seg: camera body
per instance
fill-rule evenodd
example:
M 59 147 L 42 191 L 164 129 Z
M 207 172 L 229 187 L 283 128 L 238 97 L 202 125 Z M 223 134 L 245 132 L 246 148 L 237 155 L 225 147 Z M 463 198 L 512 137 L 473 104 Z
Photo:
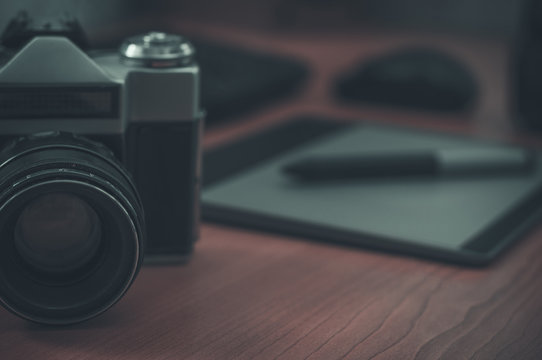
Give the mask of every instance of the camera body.
M 23 13 L 12 20 L 0 38 L 2 45 L 0 49 L 0 304 L 13 313 L 26 319 L 45 324 L 69 324 L 83 321 L 103 313 L 121 298 L 133 282 L 143 261 L 180 262 L 188 257 L 198 236 L 201 139 L 203 124 L 199 95 L 200 76 L 193 46 L 181 36 L 156 31 L 126 39 L 118 50 L 83 52 L 84 36 L 76 21 L 62 21 L 38 26 Z
M 0 150 L 16 138 L 44 132 L 57 131 L 75 134 L 104 145 L 132 176 L 142 201 L 146 227 L 146 260 L 181 260 L 190 254 L 198 234 L 202 115 L 199 96 L 199 69 L 193 58 L 194 49 L 183 37 L 159 32 L 153 32 L 127 39 L 117 51 L 98 51 L 86 53 L 64 36 L 36 36 L 22 48 L 12 53 L 6 50 L 0 64 Z M 0 184 L 3 188 L 12 184 Z

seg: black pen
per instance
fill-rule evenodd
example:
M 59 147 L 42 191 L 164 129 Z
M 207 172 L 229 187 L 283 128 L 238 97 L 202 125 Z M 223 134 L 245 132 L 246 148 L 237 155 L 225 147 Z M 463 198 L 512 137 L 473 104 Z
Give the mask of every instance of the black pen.
M 434 177 L 447 176 L 483 176 L 510 175 L 530 172 L 534 167 L 536 155 L 531 149 L 507 147 L 503 148 L 450 149 L 442 150 L 426 150 L 395 152 L 377 152 L 349 155 L 321 155 L 302 158 L 289 163 L 282 168 L 283 172 L 300 180 L 311 181 L 374 178 L 388 178 L 410 176 L 430 176 Z

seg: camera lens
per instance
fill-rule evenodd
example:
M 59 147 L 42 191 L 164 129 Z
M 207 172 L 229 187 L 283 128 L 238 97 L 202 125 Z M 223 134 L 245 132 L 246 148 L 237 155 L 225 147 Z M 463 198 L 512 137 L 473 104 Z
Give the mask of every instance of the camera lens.
M 48 324 L 69 324 L 89 319 L 106 311 L 124 295 L 135 278 L 143 259 L 145 227 L 143 210 L 136 188 L 129 174 L 105 145 L 74 135 L 65 133 L 50 133 L 18 139 L 0 151 L 0 303 L 10 311 L 28 320 Z
M 36 270 L 46 273 L 64 273 L 83 268 L 94 258 L 99 248 L 101 240 L 101 224 L 97 214 L 88 203 L 73 194 L 63 193 L 54 193 L 39 196 L 28 204 L 22 211 L 16 223 L 14 237 L 16 248 L 24 261 Z

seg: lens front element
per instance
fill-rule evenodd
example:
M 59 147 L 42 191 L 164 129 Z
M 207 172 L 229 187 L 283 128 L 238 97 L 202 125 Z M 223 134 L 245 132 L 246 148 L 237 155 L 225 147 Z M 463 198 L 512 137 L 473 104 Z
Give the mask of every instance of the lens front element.
M 0 153 L 0 304 L 17 315 L 34 322 L 59 325 L 84 321 L 105 312 L 123 296 L 134 280 L 143 260 L 145 229 L 143 209 L 133 181 L 125 169 L 104 146 L 75 135 L 64 133 L 53 133 L 46 136 L 30 136 L 4 148 Z
M 67 193 L 53 193 L 39 196 L 28 204 L 23 210 L 16 223 L 14 238 L 16 247 L 23 260 L 37 271 L 42 271 L 46 273 L 67 273 L 85 267 L 95 256 L 100 246 L 102 233 L 100 221 L 96 213 L 87 202 L 75 195 Z

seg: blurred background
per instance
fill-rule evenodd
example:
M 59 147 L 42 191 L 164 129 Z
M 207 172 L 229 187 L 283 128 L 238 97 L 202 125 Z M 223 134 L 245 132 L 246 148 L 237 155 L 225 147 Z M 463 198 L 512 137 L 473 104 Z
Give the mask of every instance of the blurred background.
M 433 31 L 439 31 L 509 37 L 516 31 L 522 1 L 493 0 L 460 0 L 456 1 L 442 0 L 409 0 L 405 1 L 397 0 L 271 0 L 263 1 L 237 0 L 227 1 L 203 0 L 199 2 L 162 0 L 147 6 L 141 1 L 142 8 L 151 11 L 178 11 L 182 18 L 216 22 L 249 27 L 263 27 L 274 28 L 282 26 L 295 27 L 305 27 L 314 30 L 325 30 L 340 29 L 345 27 L 374 25 L 395 28 L 404 28 Z
M 467 124 L 468 131 L 480 131 L 498 136 L 519 130 L 538 131 L 542 111 L 538 105 L 538 85 L 542 78 L 539 65 L 540 1 L 480 0 L 233 0 L 226 1 L 208 0 L 191 1 L 175 0 L 22 0 L 0 3 L 0 29 L 4 28 L 13 16 L 24 10 L 36 21 L 46 22 L 68 13 L 78 19 L 94 47 L 115 46 L 127 35 L 155 29 L 180 32 L 194 38 L 202 61 L 204 104 L 209 111 L 208 125 L 284 116 L 300 111 L 323 112 L 335 116 L 393 119 L 401 112 L 400 118 L 430 123 L 436 118 Z M 406 56 L 383 68 L 370 66 L 384 62 L 395 50 L 423 48 L 422 54 L 394 54 Z M 430 94 L 440 92 L 446 97 L 458 98 L 455 105 L 438 104 L 438 99 L 405 97 L 405 93 Z M 406 61 L 408 74 L 399 79 L 394 69 L 403 68 Z M 427 54 L 428 49 L 438 50 L 439 54 Z M 268 104 L 283 105 L 282 111 Z M 263 107 L 271 112 L 257 112 Z
M 224 1 L 214 0 L 187 1 L 183 0 L 50 0 L 46 2 L 37 0 L 22 0 L 15 2 L 1 2 L 0 7 L 0 28 L 4 27 L 12 16 L 21 10 L 25 10 L 35 17 L 51 17 L 68 12 L 76 16 L 91 36 L 103 26 L 111 27 L 112 23 L 128 21 L 134 17 L 145 14 L 156 15 L 174 13 L 181 20 L 210 22 L 257 28 L 300 27 L 327 31 L 355 26 L 380 26 L 395 29 L 413 29 L 505 38 L 512 38 L 517 34 L 521 10 L 526 1 L 494 0 L 409 0 L 405 1 L 397 0 L 237 0 Z

